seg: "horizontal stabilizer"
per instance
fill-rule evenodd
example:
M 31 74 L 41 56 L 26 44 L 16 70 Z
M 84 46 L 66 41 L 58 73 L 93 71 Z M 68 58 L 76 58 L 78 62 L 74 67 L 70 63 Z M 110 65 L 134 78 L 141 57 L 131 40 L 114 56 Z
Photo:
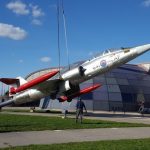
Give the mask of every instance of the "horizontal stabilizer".
M 11 78 L 0 78 L 0 81 L 8 85 L 17 84 L 19 84 L 19 79 Z

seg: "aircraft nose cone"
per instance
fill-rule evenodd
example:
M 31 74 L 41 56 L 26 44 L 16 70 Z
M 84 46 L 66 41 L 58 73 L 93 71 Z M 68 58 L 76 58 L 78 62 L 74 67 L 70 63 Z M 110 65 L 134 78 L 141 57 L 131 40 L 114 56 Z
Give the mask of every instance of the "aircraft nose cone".
M 146 52 L 146 51 L 150 50 L 150 44 L 145 44 L 147 45 L 144 45 L 133 48 L 137 54 L 141 54 Z

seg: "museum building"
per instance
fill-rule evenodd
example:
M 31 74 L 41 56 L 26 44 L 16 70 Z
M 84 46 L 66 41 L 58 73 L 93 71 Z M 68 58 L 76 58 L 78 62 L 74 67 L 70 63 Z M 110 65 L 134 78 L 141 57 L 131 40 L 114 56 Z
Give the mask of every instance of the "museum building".
M 107 111 L 136 111 L 139 109 L 139 105 L 142 101 L 143 102 L 145 107 L 150 108 L 150 63 L 145 63 L 136 65 L 132 64 L 126 64 L 119 67 L 109 72 L 102 75 L 97 76 L 92 79 L 80 84 L 80 89 L 82 89 L 90 86 L 99 82 L 102 86 L 94 91 L 90 93 L 86 94 L 82 96 L 82 100 L 84 100 L 87 110 L 94 111 L 98 111 L 102 110 Z M 38 102 L 36 102 L 36 105 L 37 105 L 44 109 L 62 109 L 64 108 L 70 110 L 74 110 L 76 105 L 77 99 L 73 99 L 71 103 L 65 102 L 66 103 L 61 103 L 60 104 L 58 100 L 51 100 L 50 97 L 44 97 L 46 98 L 42 99 Z M 32 73 L 25 78 L 29 81 L 56 68 L 50 68 L 46 69 L 43 69 Z

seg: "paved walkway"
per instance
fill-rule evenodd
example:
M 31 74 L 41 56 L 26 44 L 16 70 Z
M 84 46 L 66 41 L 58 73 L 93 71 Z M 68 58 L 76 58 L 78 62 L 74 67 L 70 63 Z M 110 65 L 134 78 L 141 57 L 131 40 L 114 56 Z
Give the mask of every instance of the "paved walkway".
M 110 140 L 129 139 L 135 139 L 146 138 L 150 138 L 150 127 L 142 127 L 138 128 L 118 128 L 90 129 L 69 130 L 62 130 L 46 131 L 42 131 L 22 132 L 16 132 L 4 133 L 0 133 L 0 145 L 1 149 L 3 147 L 20 146 L 34 144 L 45 144 L 64 143 L 73 142 L 92 141 Z

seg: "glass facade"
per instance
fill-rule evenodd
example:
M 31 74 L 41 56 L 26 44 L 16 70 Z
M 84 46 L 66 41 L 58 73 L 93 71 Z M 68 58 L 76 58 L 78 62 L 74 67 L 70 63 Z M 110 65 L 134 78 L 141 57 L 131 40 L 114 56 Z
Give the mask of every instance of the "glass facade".
M 90 86 L 94 84 L 98 83 L 102 84 L 102 86 L 94 91 L 85 95 L 81 96 L 84 101 L 86 105 L 87 109 L 94 111 L 102 110 L 111 111 L 137 111 L 139 107 L 139 102 L 144 101 L 145 107 L 150 107 L 150 63 L 148 64 L 142 64 L 138 65 L 126 64 L 105 74 L 98 76 L 97 76 L 92 79 L 81 84 L 80 87 L 82 89 Z M 55 101 L 52 101 L 53 105 L 49 106 L 49 108 L 55 108 L 55 103 L 57 106 L 57 108 L 61 108 L 61 104 L 57 104 L 59 103 Z M 76 99 L 69 104 L 70 109 L 75 109 Z M 35 76 L 35 74 L 31 74 L 28 78 L 32 79 L 32 75 Z M 46 71 L 49 69 L 45 70 Z M 43 69 L 42 72 L 43 74 Z M 36 74 L 37 76 L 37 71 Z

